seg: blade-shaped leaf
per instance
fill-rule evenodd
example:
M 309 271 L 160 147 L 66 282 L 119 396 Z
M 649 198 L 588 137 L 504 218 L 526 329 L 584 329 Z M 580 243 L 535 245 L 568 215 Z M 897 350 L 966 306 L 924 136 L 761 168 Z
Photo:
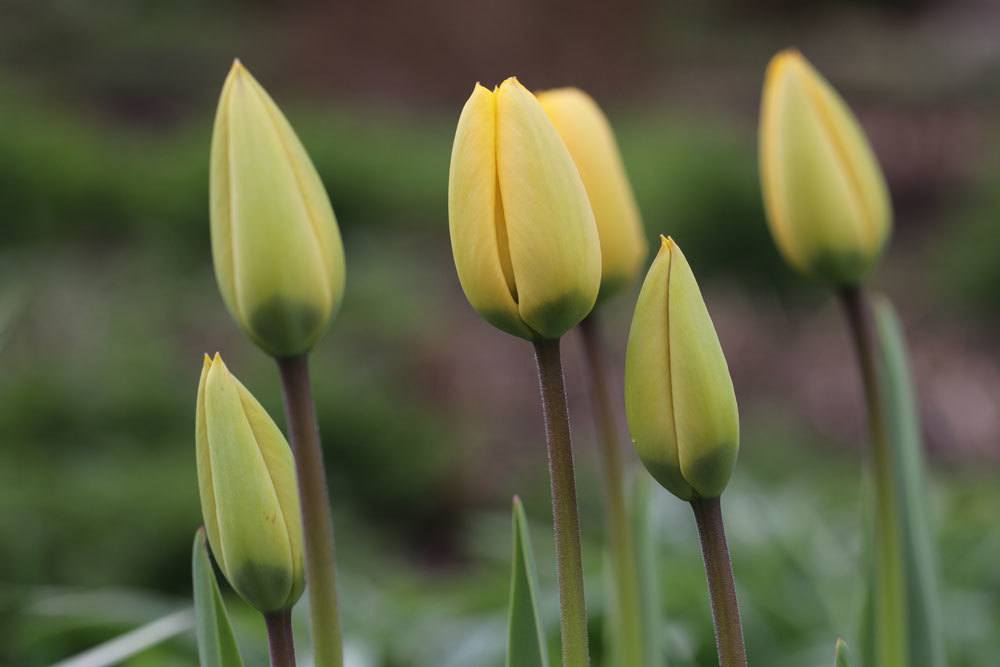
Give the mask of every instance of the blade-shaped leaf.
M 659 642 L 661 621 L 660 609 L 659 582 L 657 575 L 655 545 L 650 507 L 651 497 L 651 477 L 642 470 L 636 477 L 633 486 L 631 501 L 631 516 L 635 546 L 643 628 L 642 633 L 644 645 L 644 667 L 665 667 L 666 661 L 662 647 Z
M 210 560 L 204 529 L 199 529 L 195 535 L 192 560 L 192 569 L 196 623 L 196 634 L 201 667 L 243 667 L 243 662 L 238 649 Z
M 886 418 L 896 496 L 899 508 L 899 528 L 905 572 L 910 667 L 942 667 L 945 663 L 944 642 L 940 617 L 935 555 L 929 517 L 923 448 L 917 404 L 909 367 L 907 348 L 901 327 L 890 302 L 882 295 L 871 300 L 880 353 L 879 375 L 885 404 L 882 408 Z
M 852 667 L 852 659 L 846 643 L 842 638 L 838 638 L 835 645 L 834 667 Z
M 537 604 L 538 585 L 535 563 L 530 541 L 526 516 L 520 499 L 515 496 L 513 503 L 513 551 L 508 623 L 507 667 L 547 667 L 548 663 L 545 639 Z

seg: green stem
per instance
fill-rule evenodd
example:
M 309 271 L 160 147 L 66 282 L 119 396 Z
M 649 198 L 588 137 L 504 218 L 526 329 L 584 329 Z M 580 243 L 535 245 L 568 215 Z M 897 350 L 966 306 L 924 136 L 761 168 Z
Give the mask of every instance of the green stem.
M 268 638 L 271 667 L 295 667 L 296 663 L 292 631 L 290 610 L 265 615 L 265 620 Z
M 699 534 L 711 602 L 720 667 L 746 667 L 747 661 L 740 616 L 719 498 L 696 498 L 691 501 Z
M 637 564 L 632 527 L 625 500 L 625 476 L 617 425 L 606 383 L 606 374 L 598 313 L 594 311 L 579 325 L 587 364 L 589 390 L 598 437 L 598 446 L 604 475 L 606 503 L 606 522 L 609 538 L 616 593 L 614 615 L 618 652 L 617 667 L 641 667 L 645 664 Z
M 906 605 L 904 582 L 904 568 L 900 530 L 900 510 L 894 490 L 892 459 L 876 357 L 877 351 L 870 307 L 866 294 L 859 286 L 841 290 L 840 297 L 853 339 L 865 392 L 871 442 L 871 449 L 875 486 L 875 535 L 874 540 L 875 562 L 875 620 L 874 635 L 878 652 L 877 663 L 880 667 L 903 667 L 907 664 Z
M 304 532 L 305 548 L 306 581 L 309 594 L 311 625 L 316 667 L 343 667 L 343 654 L 335 572 L 333 526 L 320 438 L 310 384 L 307 355 L 278 359 L 282 382 L 291 443 L 294 449 Z
M 559 339 L 538 341 L 534 343 L 536 360 L 538 368 L 547 442 L 553 511 L 553 516 L 561 615 L 562 661 L 563 667 L 588 667 L 589 653 L 579 524 L 570 431 L 559 344 Z

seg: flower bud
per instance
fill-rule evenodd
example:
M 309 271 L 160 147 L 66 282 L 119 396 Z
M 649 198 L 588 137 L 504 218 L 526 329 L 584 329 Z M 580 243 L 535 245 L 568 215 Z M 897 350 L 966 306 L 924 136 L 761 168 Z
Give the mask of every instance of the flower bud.
M 798 271 L 835 287 L 854 285 L 871 270 L 882 251 L 891 227 L 891 203 L 882 171 L 860 125 L 841 97 L 798 51 L 787 50 L 775 55 L 768 68 L 763 91 L 759 133 L 760 169 L 764 202 L 773 237 L 786 260 Z
M 267 93 L 237 60 L 224 83 L 215 121 L 212 144 L 210 182 L 212 248 L 216 276 L 225 304 L 242 329 L 264 350 L 275 357 L 293 356 L 308 351 L 323 333 L 340 304 L 344 287 L 345 269 L 342 242 L 330 201 L 312 162 L 287 120 Z
M 506 332 L 529 340 L 558 338 L 589 314 L 598 295 L 601 273 L 601 255 L 597 230 L 585 187 L 567 149 L 536 98 L 514 78 L 509 78 L 492 92 L 477 84 L 459 118 L 451 159 L 449 183 L 449 213 L 452 247 L 459 279 L 469 302 L 487 321 Z
M 718 497 L 726 487 L 736 460 L 739 444 L 738 409 L 728 366 L 711 319 L 692 271 L 679 247 L 670 238 L 662 238 L 661 249 L 651 265 L 639 295 L 628 339 L 625 378 L 625 393 L 628 424 L 634 444 L 641 460 L 654 478 L 669 491 L 683 500 Z
M 648 253 L 648 248 L 638 207 L 610 124 L 601 109 L 589 95 L 577 88 L 561 88 L 540 93 L 536 96 L 566 145 L 579 171 L 587 192 L 595 218 L 601 246 L 602 276 L 599 300 L 605 299 L 635 280 Z
M 249 392 L 230 372 L 217 353 L 214 359 L 205 356 L 197 397 L 196 424 L 197 467 L 203 518 L 210 545 L 220 567 L 234 589 L 250 604 L 263 613 L 287 610 L 298 600 L 304 588 L 303 537 L 293 455 L 284 436 L 264 409 Z

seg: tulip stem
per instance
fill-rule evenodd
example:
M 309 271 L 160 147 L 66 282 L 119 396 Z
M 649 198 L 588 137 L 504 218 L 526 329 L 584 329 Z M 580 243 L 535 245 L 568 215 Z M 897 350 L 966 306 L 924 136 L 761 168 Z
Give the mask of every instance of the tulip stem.
M 606 524 L 609 537 L 614 583 L 615 604 L 613 618 L 618 655 L 616 664 L 620 667 L 641 667 L 645 664 L 642 615 L 640 605 L 637 559 L 631 521 L 628 515 L 625 499 L 625 475 L 617 426 L 607 386 L 604 353 L 600 333 L 600 323 L 596 310 L 581 322 L 580 329 L 585 354 L 590 395 L 595 423 L 598 433 L 598 444 L 605 484 L 606 508 Z
M 720 667 L 746 667 L 747 661 L 739 609 L 719 498 L 693 498 L 691 502 L 698 530 L 710 596 L 715 630 L 715 635 Z
M 311 625 L 316 667 L 343 667 L 343 654 L 336 582 L 333 527 L 324 463 L 309 376 L 307 355 L 277 359 L 281 376 L 291 442 L 294 450 L 304 531 L 306 579 L 309 596 Z
M 291 621 L 291 610 L 286 610 L 264 615 L 268 638 L 271 667 L 295 667 L 296 662 Z
M 894 488 L 892 460 L 885 413 L 882 408 L 884 401 L 878 375 L 876 342 L 869 300 L 861 287 L 849 287 L 840 292 L 841 301 L 853 340 L 865 393 L 871 443 L 871 453 L 875 485 L 874 548 L 875 572 L 874 626 L 872 630 L 877 652 L 876 663 L 882 667 L 903 667 L 907 662 L 906 620 L 907 616 L 904 581 L 904 566 L 900 529 L 900 510 Z
M 547 441 L 560 604 L 560 612 L 562 644 L 562 663 L 564 667 L 586 667 L 590 664 L 579 524 L 570 429 L 560 352 L 559 339 L 538 341 L 534 343 Z

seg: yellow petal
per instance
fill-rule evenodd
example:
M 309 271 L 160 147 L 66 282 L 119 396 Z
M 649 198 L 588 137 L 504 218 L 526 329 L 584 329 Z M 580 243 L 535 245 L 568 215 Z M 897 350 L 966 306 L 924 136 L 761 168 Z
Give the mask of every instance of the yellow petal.
M 700 497 L 718 497 L 727 485 L 734 466 L 739 444 L 739 425 L 736 398 L 728 366 L 714 326 L 691 268 L 679 247 L 668 239 L 672 258 L 668 283 L 669 360 L 675 425 L 680 465 L 684 479 Z
M 575 88 L 564 88 L 538 93 L 538 99 L 563 140 L 579 171 L 587 191 L 595 218 L 600 239 L 602 258 L 602 281 L 599 299 L 604 299 L 635 280 L 647 255 L 648 250 L 639 210 L 611 127 L 606 117 L 594 100 L 584 92 Z
M 505 80 L 496 93 L 496 144 L 497 170 L 511 260 L 517 289 L 518 309 L 522 319 L 533 331 L 546 338 L 559 337 L 582 320 L 592 309 L 600 286 L 601 266 L 600 246 L 595 222 L 584 185 L 564 144 L 536 98 L 515 79 Z
M 508 250 L 506 230 L 498 189 L 496 159 L 496 107 L 493 93 L 477 84 L 461 113 L 452 150 L 449 179 L 449 225 L 454 258 L 460 282 L 470 304 L 489 322 L 508 333 L 530 339 L 534 335 L 521 319 L 517 304 L 517 290 Z
M 665 241 L 650 267 L 639 294 L 628 337 L 625 373 L 625 399 L 628 424 L 633 443 L 640 458 L 652 476 L 666 489 L 683 500 L 691 499 L 695 494 L 682 475 L 674 419 L 674 404 L 670 370 L 668 290 L 671 271 L 671 251 Z

